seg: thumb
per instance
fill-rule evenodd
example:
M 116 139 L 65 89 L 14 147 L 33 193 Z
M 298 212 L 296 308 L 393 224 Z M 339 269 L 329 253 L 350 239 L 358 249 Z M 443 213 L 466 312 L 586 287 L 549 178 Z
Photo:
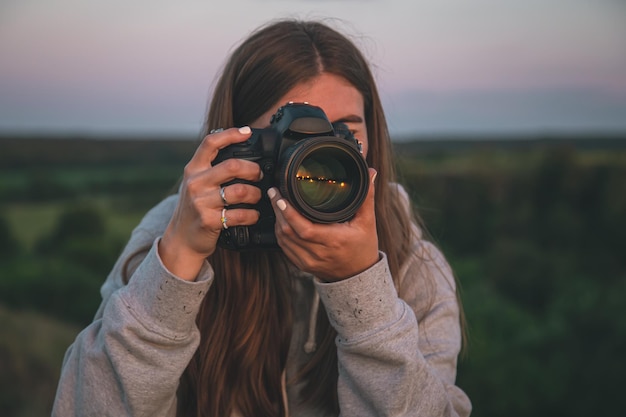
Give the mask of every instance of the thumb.
M 368 168 L 370 180 L 370 185 L 373 187 L 375 183 L 375 180 L 378 174 L 378 173 L 376 170 L 376 169 L 369 167 L 371 168 Z
M 366 196 L 366 200 L 371 200 L 373 204 L 375 193 L 375 181 L 377 177 L 378 173 L 375 168 L 368 168 L 369 174 L 370 184 L 367 197 Z
M 373 222 L 375 221 L 375 182 L 378 172 L 373 168 L 368 168 L 369 174 L 369 180 L 370 180 L 368 192 L 364 201 L 362 205 L 359 209 L 356 217 L 363 219 L 364 221 Z

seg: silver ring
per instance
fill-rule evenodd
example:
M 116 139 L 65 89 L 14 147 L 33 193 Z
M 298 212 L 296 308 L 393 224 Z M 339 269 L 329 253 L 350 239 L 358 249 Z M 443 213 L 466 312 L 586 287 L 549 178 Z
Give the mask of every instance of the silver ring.
M 217 128 L 215 129 L 211 129 L 209 133 L 210 134 L 218 133 L 224 131 L 224 128 Z
M 220 221 L 221 221 L 223 229 L 225 230 L 228 229 L 226 213 L 226 208 L 223 208 L 222 210 L 221 217 Z
M 226 187 L 222 186 L 219 191 L 220 196 L 223 204 L 224 206 L 225 207 L 229 205 L 225 197 L 225 188 Z

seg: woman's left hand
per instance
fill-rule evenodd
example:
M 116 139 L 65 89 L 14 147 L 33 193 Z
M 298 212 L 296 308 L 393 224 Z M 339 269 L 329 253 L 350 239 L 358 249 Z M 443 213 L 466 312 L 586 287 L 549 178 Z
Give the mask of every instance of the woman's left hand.
M 374 180 L 377 173 L 374 169 L 369 168 L 370 186 L 366 199 L 353 218 L 346 222 L 329 224 L 321 224 L 312 222 L 304 217 L 282 197 L 276 188 L 272 188 L 268 192 L 276 217 L 275 231 L 278 243 L 288 258 L 301 270 L 312 274 L 323 281 L 337 281 L 348 278 L 364 271 L 374 265 L 379 259 L 374 197 L 375 193 Z

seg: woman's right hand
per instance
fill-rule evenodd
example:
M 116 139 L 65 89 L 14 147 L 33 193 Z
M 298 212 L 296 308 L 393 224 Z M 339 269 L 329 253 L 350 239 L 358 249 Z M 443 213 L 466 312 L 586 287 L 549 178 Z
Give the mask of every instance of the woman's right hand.
M 220 192 L 221 185 L 234 179 L 240 179 L 255 182 L 262 178 L 262 172 L 258 163 L 241 159 L 229 159 L 213 165 L 219 150 L 231 144 L 242 142 L 250 137 L 251 131 L 247 126 L 239 129 L 233 128 L 210 134 L 206 136 L 185 168 L 178 204 L 159 244 L 159 254 L 166 268 L 173 274 L 183 279 L 191 281 L 195 280 L 205 259 L 214 252 L 223 225 L 221 219 L 224 205 Z M 261 190 L 253 185 L 239 183 L 225 186 L 224 195 L 228 205 L 242 203 L 255 204 L 261 199 Z M 252 225 L 259 220 L 259 212 L 253 209 L 226 209 L 227 226 Z

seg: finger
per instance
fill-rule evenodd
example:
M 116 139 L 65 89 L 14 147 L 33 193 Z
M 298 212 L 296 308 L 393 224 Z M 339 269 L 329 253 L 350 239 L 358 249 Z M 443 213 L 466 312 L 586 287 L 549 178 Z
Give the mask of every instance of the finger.
M 224 211 L 218 210 L 220 221 L 218 228 L 220 229 L 228 227 L 241 226 L 249 226 L 257 223 L 261 214 L 257 210 L 251 209 L 224 209 Z M 223 227 L 225 223 L 226 227 Z M 224 215 L 222 219 L 222 214 Z
M 215 199 L 218 205 L 220 204 L 226 207 L 235 204 L 256 204 L 261 198 L 261 190 L 255 186 L 242 183 L 235 183 L 221 187 L 216 190 L 217 196 Z
M 210 134 L 206 136 L 196 150 L 192 158 L 185 168 L 186 173 L 193 173 L 209 167 L 219 151 L 229 145 L 242 142 L 248 139 L 251 134 L 251 129 L 247 126 L 239 128 L 232 128 Z
M 370 224 L 375 224 L 375 181 L 378 174 L 374 168 L 368 168 L 370 182 L 369 186 L 368 193 L 361 206 L 355 215 L 350 221 L 350 223 L 357 223 L 361 224 L 365 223 Z
M 184 182 L 184 186 L 192 196 L 212 196 L 216 207 L 223 206 L 219 192 L 221 185 L 236 179 L 245 180 L 253 182 L 259 181 L 262 177 L 262 172 L 260 166 L 256 163 L 251 161 L 240 159 L 229 159 L 218 164 L 214 167 L 196 172 L 192 174 L 187 173 Z M 229 203 L 234 205 L 238 197 L 244 199 L 240 202 L 250 202 L 254 203 L 260 199 L 260 191 L 256 191 L 257 187 L 250 185 L 241 186 L 233 184 L 229 186 L 228 194 L 231 195 Z
M 280 239 L 282 234 L 289 235 L 294 234 L 286 220 L 283 215 L 283 210 L 287 209 L 286 202 L 282 197 L 279 191 L 275 187 L 271 187 L 273 188 L 268 189 L 267 194 L 270 200 L 275 216 L 276 222 L 276 226 L 275 226 L 277 238 Z
M 211 170 L 210 176 L 217 184 L 223 184 L 236 179 L 257 182 L 263 178 L 263 174 L 259 164 L 250 160 L 235 158 L 230 158 L 214 165 Z
M 274 209 L 276 220 L 276 224 L 281 234 L 292 238 L 296 237 L 302 240 L 315 243 L 322 243 L 324 234 L 315 231 L 316 228 L 323 227 L 323 225 L 315 224 L 298 213 L 296 209 L 292 206 L 279 194 L 275 187 L 268 189 L 268 196 Z

